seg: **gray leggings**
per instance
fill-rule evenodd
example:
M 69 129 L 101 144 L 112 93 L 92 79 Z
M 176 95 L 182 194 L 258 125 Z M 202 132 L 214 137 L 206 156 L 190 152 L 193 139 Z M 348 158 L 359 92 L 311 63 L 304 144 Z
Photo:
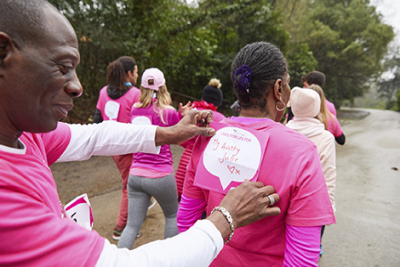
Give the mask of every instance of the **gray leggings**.
M 134 243 L 137 235 L 146 217 L 149 203 L 151 196 L 155 197 L 162 209 L 165 217 L 165 221 L 164 238 L 172 237 L 178 234 L 177 223 L 177 213 L 178 207 L 176 183 L 173 172 L 170 174 L 161 178 L 149 178 L 129 175 L 127 188 L 128 192 L 128 217 L 127 224 L 122 234 L 118 243 L 118 248 L 125 248 L 132 249 Z

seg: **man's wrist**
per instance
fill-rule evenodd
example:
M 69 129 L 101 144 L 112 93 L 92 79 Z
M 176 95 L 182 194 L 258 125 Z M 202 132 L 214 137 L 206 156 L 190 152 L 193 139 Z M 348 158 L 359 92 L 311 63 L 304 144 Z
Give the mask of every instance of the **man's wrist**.
M 219 231 L 220 232 L 223 239 L 225 240 L 231 233 L 230 225 L 228 221 L 226 219 L 224 215 L 220 212 L 214 212 L 214 213 L 207 217 L 206 219 L 212 222 Z
M 169 144 L 176 144 L 176 137 L 174 131 L 175 126 L 170 126 L 172 127 L 158 127 L 156 128 L 155 139 L 155 145 L 158 146 Z

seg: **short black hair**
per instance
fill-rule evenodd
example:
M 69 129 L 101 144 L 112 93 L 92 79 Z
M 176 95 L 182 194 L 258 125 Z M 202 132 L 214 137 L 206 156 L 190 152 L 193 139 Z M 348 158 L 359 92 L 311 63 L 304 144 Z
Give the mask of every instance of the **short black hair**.
M 9 35 L 17 45 L 21 46 L 32 45 L 39 45 L 38 41 L 43 39 L 47 29 L 46 15 L 43 8 L 47 5 L 52 6 L 45 0 L 0 0 L 0 32 L 3 32 Z
M 306 74 L 301 77 L 302 81 L 302 82 L 306 82 L 310 85 L 314 84 L 318 85 L 322 88 L 325 82 L 325 77 L 324 73 L 317 71 L 312 71 Z
M 263 112 L 267 112 L 265 108 L 267 103 L 267 97 L 272 87 L 277 79 L 283 79 L 285 75 L 288 71 L 287 62 L 281 51 L 277 47 L 270 43 L 266 42 L 257 42 L 255 43 L 249 44 L 242 48 L 236 56 L 231 66 L 231 79 L 242 109 L 247 109 L 253 106 L 258 108 Z M 244 65 L 249 66 L 252 72 L 252 78 L 248 93 L 242 91 L 238 89 L 234 81 L 236 69 Z

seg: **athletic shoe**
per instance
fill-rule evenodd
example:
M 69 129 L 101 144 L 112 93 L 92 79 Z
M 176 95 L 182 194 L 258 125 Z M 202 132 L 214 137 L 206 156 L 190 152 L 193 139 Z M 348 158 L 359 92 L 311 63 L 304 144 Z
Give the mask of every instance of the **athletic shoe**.
M 119 240 L 123 230 L 119 231 L 115 229 L 117 228 L 114 228 L 113 237 L 114 240 Z M 137 234 L 137 238 L 141 236 L 142 234 L 142 233 L 140 230 Z
M 148 210 L 155 206 L 155 205 L 157 202 L 154 197 L 151 197 L 148 207 Z
M 122 233 L 123 229 L 122 230 L 118 230 L 115 228 L 114 227 L 113 234 L 112 238 L 115 240 L 119 240 Z

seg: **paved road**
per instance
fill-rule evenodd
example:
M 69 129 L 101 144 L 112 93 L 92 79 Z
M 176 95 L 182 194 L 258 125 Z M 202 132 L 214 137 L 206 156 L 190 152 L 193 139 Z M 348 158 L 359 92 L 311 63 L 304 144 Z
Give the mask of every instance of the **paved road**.
M 336 216 L 337 224 L 327 227 L 323 239 L 323 249 L 324 253 L 320 260 L 320 267 L 337 266 L 400 266 L 400 113 L 388 111 L 368 110 L 370 115 L 361 120 L 354 122 L 343 127 L 346 137 L 346 145 L 337 147 L 337 161 Z

